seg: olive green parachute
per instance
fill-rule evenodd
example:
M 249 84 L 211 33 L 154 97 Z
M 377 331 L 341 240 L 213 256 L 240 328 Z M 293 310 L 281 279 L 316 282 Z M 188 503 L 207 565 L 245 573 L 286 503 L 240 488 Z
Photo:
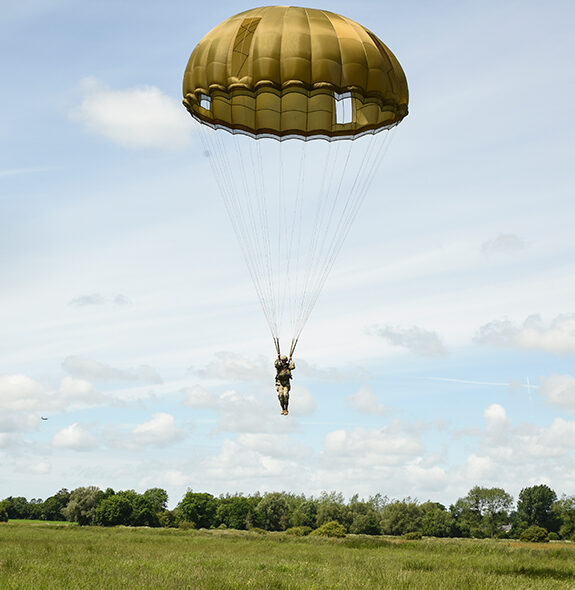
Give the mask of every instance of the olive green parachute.
M 184 104 L 196 121 L 209 160 L 279 354 L 280 340 L 291 339 L 291 355 L 359 209 L 372 184 L 386 149 L 390 132 L 408 113 L 408 90 L 405 74 L 394 55 L 375 34 L 352 20 L 327 11 L 298 7 L 275 6 L 252 9 L 227 19 L 205 36 L 193 50 L 185 71 L 183 86 Z M 380 186 L 378 198 L 386 197 L 385 186 Z
M 206 124 L 257 136 L 315 138 L 354 138 L 366 133 L 388 128 L 400 122 L 407 115 L 408 91 L 405 75 L 397 59 L 376 35 L 353 20 L 327 11 L 300 7 L 270 6 L 249 10 L 232 17 L 217 26 L 200 41 L 190 57 L 185 73 L 183 86 L 184 104 L 193 117 Z

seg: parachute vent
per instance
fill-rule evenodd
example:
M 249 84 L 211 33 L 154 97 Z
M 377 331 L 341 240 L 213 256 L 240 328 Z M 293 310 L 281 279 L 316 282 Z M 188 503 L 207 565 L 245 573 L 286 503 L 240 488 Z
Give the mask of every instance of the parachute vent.
M 353 108 L 352 97 L 350 92 L 340 94 L 336 93 L 335 95 L 336 105 L 336 124 L 348 124 L 353 122 Z

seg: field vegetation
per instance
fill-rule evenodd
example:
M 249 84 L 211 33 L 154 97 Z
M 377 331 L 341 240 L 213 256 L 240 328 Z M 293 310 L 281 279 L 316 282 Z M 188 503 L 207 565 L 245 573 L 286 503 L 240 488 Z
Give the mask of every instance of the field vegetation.
M 425 589 L 461 588 L 466 590 L 561 589 L 575 587 L 575 544 L 567 542 L 525 543 L 517 540 L 425 538 L 411 541 L 404 538 L 347 534 L 340 538 L 259 531 L 177 529 L 171 528 L 78 526 L 78 524 L 23 521 L 0 523 L 0 589 L 39 590 L 123 588 L 190 589 L 336 589 L 340 588 Z

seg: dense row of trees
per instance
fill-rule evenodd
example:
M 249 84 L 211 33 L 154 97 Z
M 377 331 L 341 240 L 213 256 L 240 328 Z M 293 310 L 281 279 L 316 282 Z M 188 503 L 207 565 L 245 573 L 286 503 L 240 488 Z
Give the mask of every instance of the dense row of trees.
M 70 492 L 64 488 L 46 500 L 9 497 L 0 502 L 0 520 L 16 519 L 67 520 L 81 525 L 169 526 L 204 528 L 262 529 L 270 531 L 282 531 L 295 527 L 315 529 L 333 521 L 340 523 L 348 533 L 401 535 L 412 534 L 440 537 L 520 537 L 529 527 L 539 527 L 554 538 L 575 539 L 575 496 L 564 496 L 558 500 L 556 493 L 545 484 L 525 488 L 520 492 L 516 507 L 511 495 L 500 488 L 475 487 L 448 508 L 439 503 L 430 501 L 422 503 L 410 498 L 390 501 L 387 497 L 377 495 L 364 500 L 355 496 L 346 502 L 342 494 L 324 493 L 317 498 L 283 492 L 249 495 L 224 495 L 216 497 L 208 493 L 188 491 L 174 510 L 167 510 L 168 495 L 162 488 L 152 488 L 140 494 L 132 490 L 116 492 L 109 488 L 105 491 L 94 486 L 78 488 Z

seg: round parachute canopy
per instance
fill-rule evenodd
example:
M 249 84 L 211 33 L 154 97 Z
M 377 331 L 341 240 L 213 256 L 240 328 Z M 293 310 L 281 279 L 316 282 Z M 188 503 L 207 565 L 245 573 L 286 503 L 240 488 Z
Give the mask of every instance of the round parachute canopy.
M 353 20 L 327 11 L 300 7 L 270 6 L 245 11 L 224 21 L 202 39 L 191 54 L 185 73 L 183 85 L 184 104 L 193 117 L 205 124 L 237 133 L 259 137 L 314 139 L 354 138 L 395 126 L 408 114 L 408 89 L 405 75 L 397 59 L 376 35 Z

